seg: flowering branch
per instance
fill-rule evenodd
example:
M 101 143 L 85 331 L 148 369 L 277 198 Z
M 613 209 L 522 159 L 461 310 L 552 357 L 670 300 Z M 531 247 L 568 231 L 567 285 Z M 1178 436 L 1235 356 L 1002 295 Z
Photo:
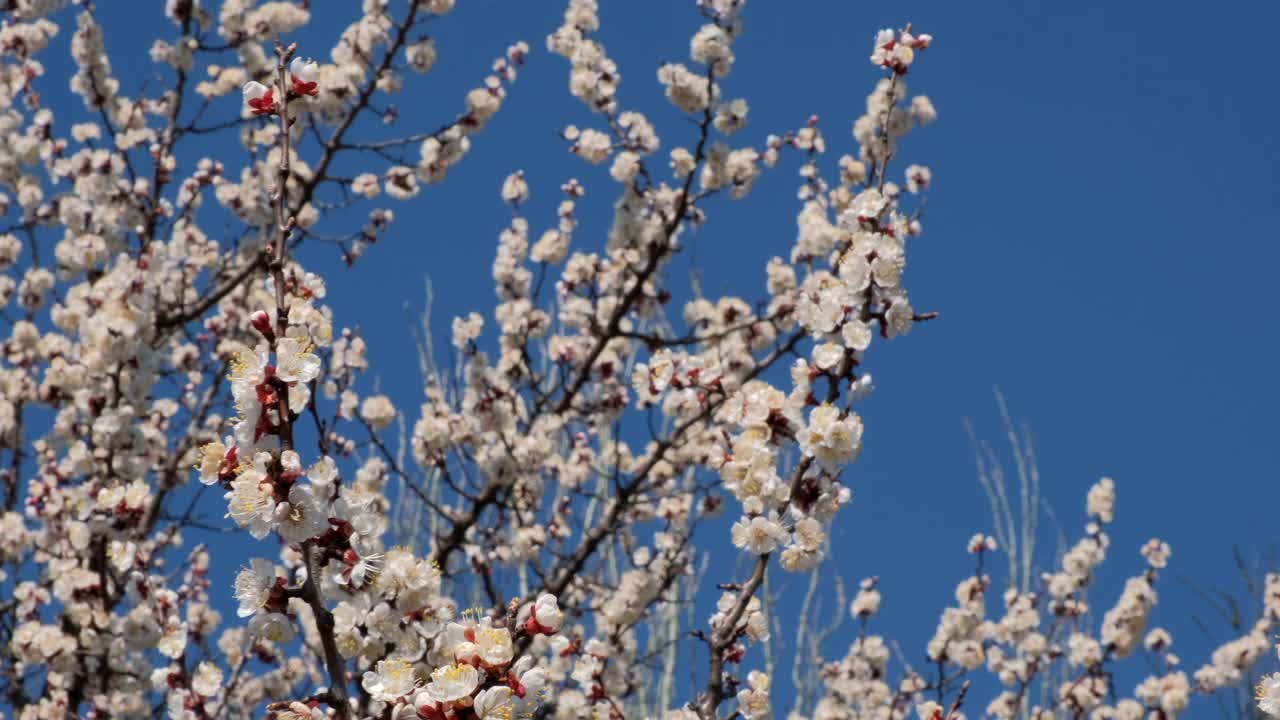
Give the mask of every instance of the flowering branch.
M 883 73 L 854 124 L 853 147 L 832 162 L 819 117 L 748 141 L 749 101 L 730 95 L 745 1 L 696 0 L 687 60 L 661 63 L 656 80 L 683 120 L 669 135 L 621 94 L 622 70 L 601 43 L 597 1 L 569 0 L 545 48 L 569 62 L 568 85 L 584 116 L 559 131 L 567 152 L 608 172 L 564 180 L 545 228 L 529 198 L 546 170 L 514 171 L 501 183 L 502 222 L 491 272 L 497 307 L 452 320 L 453 365 L 441 370 L 422 337 L 423 397 L 370 390 L 380 351 L 367 347 L 346 308 L 328 306 L 327 282 L 362 282 L 359 268 L 326 279 L 306 267 L 314 253 L 332 251 L 352 266 L 377 243 L 395 253 L 394 209 L 447 177 L 502 106 L 531 48 L 511 43 L 451 118 L 424 124 L 398 113 L 390 98 L 436 63 L 435 25 L 455 0 L 319 8 L 319 3 L 165 0 L 170 29 L 149 47 L 165 79 L 136 87 L 113 71 L 101 9 L 46 2 L 9 2 L 0 46 L 0 202 L 0 317 L 10 328 L 0 356 L 0 451 L 7 452 L 0 547 L 0 693 L 14 717 L 239 718 L 486 720 L 537 717 L 773 718 L 775 647 L 768 644 L 778 572 L 810 573 L 808 599 L 816 596 L 863 442 L 862 402 L 872 391 L 872 349 L 939 315 L 915 308 L 904 284 L 908 245 L 916 246 L 933 173 L 916 163 L 893 175 L 905 135 L 937 118 L 930 100 L 907 92 L 907 74 L 933 41 L 910 26 L 877 34 L 870 60 Z M 805 656 L 823 690 L 812 708 L 806 679 L 795 714 L 827 717 L 957 718 L 982 667 L 1005 687 L 985 711 L 1000 718 L 1061 713 L 1118 717 L 1180 713 L 1188 698 L 1244 682 L 1280 616 L 1280 578 L 1268 578 L 1265 618 L 1189 678 L 1168 650 L 1172 636 L 1147 624 L 1169 548 L 1157 540 L 1141 549 L 1146 562 L 1096 628 L 1088 625 L 1087 591 L 1107 550 L 1115 486 L 1107 480 L 1089 493 L 1086 535 L 1044 579 L 1020 578 L 1004 597 L 1004 616 L 986 616 L 986 555 L 999 549 L 981 533 L 965 549 L 977 556 L 924 652 L 929 680 L 907 666 L 891 688 L 888 643 L 873 633 L 881 586 L 866 579 L 849 607 L 858 629 L 846 656 L 825 664 Z M 797 232 L 790 251 L 762 259 L 763 291 L 713 295 L 669 276 L 691 232 L 707 237 L 763 174 L 791 166 L 799 172 L 797 196 L 753 203 L 752 212 L 793 211 Z M 76 68 L 70 84 L 84 110 L 52 102 L 40 60 L 63 30 Z M 216 584 L 228 547 L 203 536 L 242 531 L 263 543 L 226 588 Z M 1115 666 L 1141 649 L 1164 664 L 1128 697 L 1115 685 Z M 322 48 L 305 29 L 314 12 L 351 13 L 336 42 Z M 601 245 L 578 228 L 599 193 L 611 218 Z M 705 580 L 740 552 L 751 560 L 744 580 Z M 1264 678 L 1259 707 L 1280 709 L 1280 680 Z M 675 667 L 691 669 L 698 693 L 678 698 Z M 722 553 L 712 518 L 726 512 L 733 549 Z M 708 646 L 709 664 L 694 666 L 690 636 Z M 810 653 L 835 633 L 801 630 Z M 709 620 L 693 614 L 717 588 L 721 595 Z

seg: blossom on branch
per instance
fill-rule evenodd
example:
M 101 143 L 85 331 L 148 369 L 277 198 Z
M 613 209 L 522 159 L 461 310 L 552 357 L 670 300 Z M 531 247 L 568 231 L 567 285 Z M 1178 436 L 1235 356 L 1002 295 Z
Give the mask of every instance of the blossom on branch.
M 243 86 L 242 93 L 246 104 L 255 116 L 272 115 L 279 111 L 274 95 L 274 89 L 255 81 L 250 81 Z

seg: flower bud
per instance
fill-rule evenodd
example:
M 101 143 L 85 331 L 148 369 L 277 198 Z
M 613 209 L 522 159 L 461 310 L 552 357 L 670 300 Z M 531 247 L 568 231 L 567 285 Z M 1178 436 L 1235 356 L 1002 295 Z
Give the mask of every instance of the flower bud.
M 256 81 L 249 81 L 243 87 L 242 91 L 245 102 L 255 115 L 268 115 L 276 113 L 277 109 L 274 97 L 274 90 Z
M 314 96 L 318 95 L 319 66 L 314 60 L 304 61 L 300 58 L 295 58 L 291 63 L 289 69 L 291 77 L 293 93 L 299 96 L 305 95 Z
M 273 340 L 275 336 L 270 317 L 266 311 L 259 310 L 252 313 L 250 318 L 253 326 L 256 329 L 269 341 Z

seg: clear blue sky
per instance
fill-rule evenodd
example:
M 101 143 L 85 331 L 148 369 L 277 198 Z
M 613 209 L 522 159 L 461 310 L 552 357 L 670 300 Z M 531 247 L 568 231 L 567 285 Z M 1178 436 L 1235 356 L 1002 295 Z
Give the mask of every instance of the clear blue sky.
M 937 39 L 910 75 L 911 89 L 933 98 L 940 121 L 908 137 L 904 161 L 928 164 L 935 173 L 924 238 L 913 245 L 906 281 L 918 309 L 941 311 L 942 318 L 868 355 L 879 390 L 865 408 L 867 450 L 848 476 L 856 501 L 840 518 L 834 566 L 849 582 L 878 573 L 886 602 L 879 626 L 918 659 L 956 580 L 971 567 L 961 547 L 971 533 L 992 529 L 961 419 L 971 415 L 984 438 L 1001 439 L 991 388 L 998 385 L 1036 432 L 1046 496 L 1071 539 L 1081 532 L 1086 488 L 1103 474 L 1117 479 L 1119 504 L 1100 607 L 1118 597 L 1122 577 L 1140 569 L 1139 545 L 1157 534 L 1174 548 L 1155 621 L 1170 628 L 1189 672 L 1207 655 L 1187 616 L 1206 609 L 1172 580 L 1176 573 L 1235 588 L 1231 544 L 1257 557 L 1276 540 L 1274 510 L 1279 506 L 1275 311 L 1280 305 L 1275 119 L 1280 51 L 1265 31 L 1280 22 L 1280 5 L 1262 2 L 1099 3 L 752 1 L 727 94 L 751 101 L 750 126 L 737 137 L 756 141 L 820 114 L 833 160 L 854 147 L 848 131 L 877 75 L 866 59 L 875 29 L 911 22 Z M 327 246 L 304 248 L 303 260 L 326 272 L 339 322 L 361 326 L 383 388 L 415 387 L 418 366 L 405 333 L 404 302 L 419 310 L 426 275 L 435 282 L 435 327 L 446 331 L 452 315 L 493 306 L 488 267 L 507 214 L 496 194 L 509 171 L 524 167 L 534 190 L 528 214 L 535 229 L 551 224 L 560 182 L 576 176 L 586 185 L 584 228 L 574 242 L 600 244 L 615 186 L 605 172 L 569 157 L 556 133 L 565 123 L 591 124 L 591 116 L 567 92 L 567 65 L 544 50 L 543 37 L 558 25 L 564 4 L 550 0 L 462 0 L 455 12 L 434 24 L 441 59 L 427 78 L 411 78 L 398 103 L 406 133 L 433 128 L 456 114 L 464 94 L 511 41 L 525 38 L 535 50 L 506 105 L 444 185 L 428 187 L 414 202 L 393 204 L 397 223 L 352 271 L 343 271 Z M 713 205 L 711 223 L 692 241 L 707 293 L 762 294 L 766 258 L 787 253 L 795 235 L 795 166 L 765 175 L 745 203 Z M 689 128 L 662 102 L 655 76 L 660 61 L 684 59 L 698 20 L 691 0 L 602 0 L 602 40 L 622 68 L 621 104 L 647 111 L 658 124 L 665 148 L 688 141 Z M 100 15 L 126 94 L 151 72 L 143 40 L 162 27 L 158 12 L 138 13 L 132 0 L 98 0 Z M 302 54 L 324 55 L 357 3 L 313 0 L 318 22 L 299 37 Z M 417 396 L 393 391 L 401 408 L 416 413 Z M 49 54 L 51 73 L 67 66 Z

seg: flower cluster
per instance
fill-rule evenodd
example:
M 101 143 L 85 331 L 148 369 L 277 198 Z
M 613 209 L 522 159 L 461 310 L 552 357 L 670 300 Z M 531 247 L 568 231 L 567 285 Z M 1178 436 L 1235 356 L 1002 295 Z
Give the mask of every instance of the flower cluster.
M 422 335 L 423 396 L 373 390 L 377 359 L 328 287 L 376 280 L 315 272 L 317 253 L 333 253 L 349 266 L 394 237 L 395 212 L 384 200 L 409 201 L 445 179 L 500 110 L 533 49 L 512 42 L 439 124 L 401 115 L 394 100 L 450 46 L 434 35 L 454 0 L 323 4 L 282 0 L 166 0 L 166 31 L 146 49 L 161 81 L 116 78 L 105 27 L 106 4 L 17 0 L 0 30 L 0 315 L 7 325 L 0 372 L 0 695 L 14 718 L 154 716 L 461 720 L 779 717 L 774 677 L 757 667 L 775 628 L 768 591 L 771 572 L 810 572 L 812 596 L 852 485 L 845 471 L 873 441 L 871 350 L 936 316 L 916 309 L 904 283 L 908 247 L 919 235 L 933 171 L 918 162 L 894 170 L 906 134 L 938 117 L 928 97 L 908 94 L 905 76 L 933 39 L 908 27 L 877 34 L 870 57 L 880 76 L 846 142 L 829 138 L 817 116 L 754 138 L 750 101 L 735 89 L 746 0 L 693 1 L 686 56 L 658 64 L 656 82 L 671 107 L 654 113 L 626 105 L 621 69 L 605 49 L 597 0 L 570 0 L 544 47 L 567 61 L 568 93 L 586 108 L 557 126 L 582 180 L 514 169 L 487 202 L 510 211 L 495 226 L 494 309 L 452 319 L 448 365 L 435 356 L 429 327 Z M 960 678 L 986 667 L 1006 689 L 987 709 L 998 717 L 1060 713 L 1114 717 L 1180 713 L 1192 696 L 1246 683 L 1280 614 L 1280 579 L 1269 578 L 1265 617 L 1190 676 L 1179 669 L 1169 632 L 1151 626 L 1170 547 L 1153 539 L 1116 603 L 1093 622 L 1086 594 L 1109 549 L 1116 488 L 1108 479 L 1089 492 L 1087 533 L 1033 591 L 1010 589 L 989 617 L 984 559 L 1002 548 L 980 533 L 966 545 L 978 566 L 959 586 L 925 651 L 937 680 L 910 672 L 890 687 L 890 644 L 868 630 L 883 601 L 877 579 L 864 580 L 848 607 L 862 630 L 844 659 L 821 667 L 823 696 L 795 717 L 955 717 L 967 689 Z M 799 193 L 754 207 L 795 213 L 791 251 L 760 260 L 762 288 L 715 296 L 678 283 L 671 269 L 692 235 L 764 191 L 766 173 L 795 168 Z M 1111 663 L 1145 652 L 1160 658 L 1159 670 L 1121 700 L 1112 691 Z M 65 105 L 41 61 L 62 31 L 74 68 Z M 332 45 L 322 47 L 307 27 L 316 13 L 351 13 Z M 1280 680 L 1270 675 L 1258 689 L 1263 711 L 1280 708 Z M 692 692 L 674 675 L 692 656 L 705 661 Z M 594 244 L 587 190 L 610 211 Z M 256 546 L 234 562 L 223 532 Z M 559 186 L 554 203 L 539 206 L 542 188 Z M 655 121 L 666 111 L 681 116 L 668 130 Z
M 422 719 L 443 720 L 471 711 L 480 719 L 499 720 L 530 715 L 542 696 L 547 683 L 546 670 L 536 666 L 533 657 L 526 655 L 516 658 L 518 640 L 541 636 L 554 637 L 564 619 L 553 595 L 545 594 L 521 611 L 529 618 L 513 629 L 494 623 L 491 617 L 439 625 L 434 636 L 425 640 L 431 645 L 428 654 L 435 667 L 425 679 L 418 676 L 415 659 L 426 645 L 420 637 L 413 653 L 401 645 L 388 659 L 378 661 L 375 667 L 362 675 L 361 687 L 374 700 L 391 705 L 393 717 L 410 708 Z M 542 611 L 542 621 L 536 620 L 538 606 Z
M 361 115 L 393 120 L 380 97 L 399 90 L 399 56 L 423 71 L 435 58 L 432 44 L 412 39 L 411 27 L 452 7 L 452 2 L 416 2 L 399 17 L 384 3 L 367 2 L 324 61 L 305 59 L 275 38 L 304 30 L 312 12 L 300 3 L 229 0 L 212 9 L 198 0 L 169 0 L 164 7 L 178 37 L 157 39 L 149 52 L 172 82 L 135 88 L 115 78 L 99 16 L 90 5 L 69 11 L 63 3 L 18 3 L 0 34 L 7 69 L 0 83 L 0 211 L 13 221 L 0 230 L 0 301 L 16 310 L 4 354 L 1 443 L 12 459 L 1 486 L 0 590 L 15 601 L 0 604 L 0 682 L 13 717 L 150 716 L 157 701 L 173 717 L 253 716 L 267 704 L 275 716 L 352 716 L 372 709 L 351 701 L 345 664 L 407 658 L 428 674 L 456 605 L 445 596 L 439 567 L 422 554 L 384 545 L 391 525 L 388 458 L 356 458 L 354 433 L 384 431 L 398 415 L 388 397 L 358 392 L 357 377 L 368 368 L 363 340 L 351 330 L 335 331 L 324 280 L 304 268 L 291 251 L 314 243 L 319 221 L 350 263 L 392 222 L 390 210 L 370 208 L 368 223 L 342 235 L 343 199 L 351 190 L 370 200 L 382 190 L 375 172 L 344 179 L 332 171 L 338 156 L 365 155 L 370 169 L 386 160 L 387 194 L 395 197 L 419 175 L 399 182 L 399 148 L 433 142 L 464 143 L 494 115 L 528 48 L 513 44 L 458 115 L 436 133 L 380 140 L 375 152 L 354 137 Z M 72 20 L 69 50 L 77 68 L 69 86 L 93 113 L 82 122 L 56 123 L 37 55 L 50 49 L 66 15 Z M 200 536 L 238 527 L 255 539 L 279 539 L 279 559 L 252 558 L 228 588 L 210 584 L 210 563 L 228 559 Z M 543 648 L 564 622 L 553 593 L 510 606 L 512 640 Z M 485 717 L 503 717 L 517 688 L 505 676 L 482 683 L 474 703 Z M 218 156 L 186 160 L 194 137 L 226 140 Z M 522 646 L 509 663 L 521 678 L 537 660 Z M 303 419 L 316 420 L 315 455 L 302 450 Z M 245 623 L 223 623 L 220 608 L 233 598 Z M 216 513 L 203 489 L 217 486 L 225 496 Z M 242 103 L 223 100 L 241 86 Z
M 1173 637 L 1167 629 L 1149 626 L 1158 599 L 1155 584 L 1171 553 L 1167 544 L 1153 539 L 1139 550 L 1147 565 L 1142 573 L 1128 579 L 1118 600 L 1098 617 L 1092 614 L 1089 595 L 1111 543 L 1104 526 L 1115 518 L 1115 482 L 1105 477 L 1088 491 L 1087 511 L 1090 518 L 1083 537 L 1062 556 L 1056 571 L 1043 573 L 1032 590 L 1022 591 L 1010 580 L 996 613 L 988 614 L 986 601 L 993 579 L 983 571 L 983 554 L 995 550 L 993 539 L 977 534 L 967 546 L 977 557 L 976 571 L 955 586 L 955 605 L 945 609 L 926 652 L 938 675 L 916 672 L 908 666 L 896 684 L 890 684 L 889 654 L 885 639 L 867 632 L 868 621 L 879 611 L 880 595 L 874 579 L 865 581 L 850 610 L 864 631 L 843 659 L 822 669 L 823 694 L 811 715 L 816 720 L 841 720 L 866 716 L 906 717 L 914 701 L 920 719 L 959 717 L 932 698 L 958 693 L 963 701 L 970 678 L 985 670 L 1004 688 L 983 707 L 984 715 L 998 718 L 1053 717 L 1062 714 L 1107 718 L 1180 717 L 1194 697 L 1238 685 L 1268 647 L 1268 635 L 1280 617 L 1280 574 L 1268 575 L 1263 613 L 1248 636 L 1224 644 L 1213 652 L 1211 662 L 1189 676 L 1172 650 Z M 1115 665 L 1137 652 L 1146 652 L 1152 672 L 1129 690 L 1118 686 Z M 1258 687 L 1259 707 L 1274 714 L 1280 681 L 1268 675 Z

